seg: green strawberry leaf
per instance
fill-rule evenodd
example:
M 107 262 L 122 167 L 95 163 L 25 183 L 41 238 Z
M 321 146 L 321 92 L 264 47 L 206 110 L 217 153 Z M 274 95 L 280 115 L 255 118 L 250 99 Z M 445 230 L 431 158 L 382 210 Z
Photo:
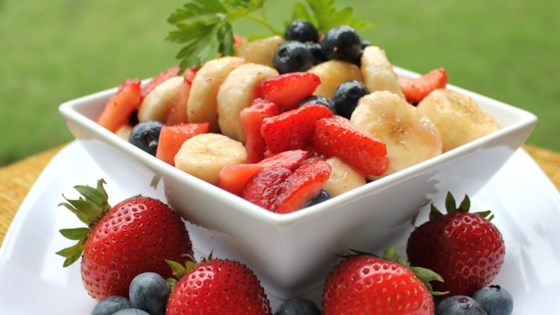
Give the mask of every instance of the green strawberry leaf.
M 430 221 L 434 221 L 444 216 L 442 212 L 436 207 L 435 207 L 433 203 L 432 203 L 430 207 L 429 219 Z
M 459 206 L 458 209 L 460 211 L 469 213 L 467 212 L 469 212 L 471 203 L 470 202 L 470 198 L 466 194 L 463 200 Z
M 178 279 L 182 278 L 187 272 L 187 268 L 182 264 L 175 261 L 165 259 L 166 262 L 170 267 L 172 271 L 172 274 Z
M 66 258 L 63 264 L 63 268 L 69 266 L 79 259 L 80 258 L 83 251 L 85 241 L 83 239 L 81 240 L 80 240 L 74 245 L 70 247 L 65 248 L 57 252 L 56 253 L 56 254 Z
M 66 201 L 59 204 L 69 210 L 77 216 L 79 220 L 86 224 L 88 227 L 83 227 L 67 229 L 62 229 L 59 231 L 65 238 L 79 241 L 74 245 L 59 251 L 57 254 L 66 258 L 63 265 L 65 267 L 69 266 L 77 260 L 81 255 L 83 251 L 85 241 L 91 232 L 93 228 L 105 215 L 111 208 L 108 202 L 108 196 L 103 186 L 106 182 L 102 179 L 98 180 L 96 188 L 80 185 L 73 187 L 82 195 L 77 199 L 69 199 L 62 195 Z
M 92 229 L 88 228 L 84 227 L 84 228 L 64 229 L 59 230 L 60 233 L 66 238 L 72 240 L 79 240 L 84 239 L 90 234 L 91 230 Z
M 449 191 L 446 196 L 445 205 L 446 209 L 448 214 L 451 213 L 455 212 L 457 210 L 456 203 L 456 202 L 453 196 Z

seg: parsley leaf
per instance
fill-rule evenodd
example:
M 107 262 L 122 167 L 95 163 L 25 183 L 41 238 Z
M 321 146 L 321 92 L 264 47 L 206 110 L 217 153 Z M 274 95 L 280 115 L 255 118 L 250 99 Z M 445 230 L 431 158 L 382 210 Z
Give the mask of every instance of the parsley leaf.
M 215 58 L 221 55 L 231 55 L 233 52 L 233 46 L 234 40 L 231 22 L 238 19 L 245 17 L 250 13 L 254 11 L 262 8 L 265 0 L 188 0 L 185 4 L 170 15 L 167 21 L 178 29 L 169 33 L 166 39 L 185 45 L 177 55 L 177 59 L 181 59 L 180 68 L 186 68 L 200 65 L 207 61 Z
M 256 22 L 268 29 L 273 34 L 281 35 L 282 32 L 270 25 L 264 14 L 262 18 L 251 15 L 254 11 L 263 10 L 264 0 L 186 0 L 183 6 L 171 13 L 167 21 L 177 28 L 168 33 L 167 39 L 184 45 L 177 55 L 180 62 L 180 67 L 184 69 L 202 64 L 209 60 L 222 56 L 233 54 L 234 50 L 233 45 L 234 41 L 232 23 L 236 20 L 243 18 Z M 305 19 L 316 25 L 321 32 L 325 32 L 334 27 L 346 24 L 356 29 L 362 29 L 372 25 L 369 23 L 355 19 L 352 15 L 352 8 L 346 7 L 340 10 L 336 9 L 335 0 L 306 0 L 306 6 L 302 3 L 297 3 L 294 8 L 293 15 L 294 19 L 300 18 Z
M 345 7 L 340 10 L 336 10 L 335 0 L 305 0 L 311 11 L 310 13 L 305 6 L 300 3 L 294 7 L 293 15 L 293 19 L 306 19 L 315 25 L 320 32 L 326 32 L 331 29 L 343 25 L 347 25 L 356 29 L 365 29 L 374 26 L 370 23 L 356 19 L 353 15 L 353 9 L 350 7 Z

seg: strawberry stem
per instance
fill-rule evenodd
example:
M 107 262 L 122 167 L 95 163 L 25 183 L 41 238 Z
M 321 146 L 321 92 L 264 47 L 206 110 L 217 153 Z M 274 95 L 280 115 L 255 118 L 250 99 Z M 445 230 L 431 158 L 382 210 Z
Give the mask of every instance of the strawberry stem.
M 59 203 L 59 206 L 63 206 L 76 215 L 88 227 L 84 227 L 69 229 L 61 229 L 59 232 L 66 238 L 72 240 L 77 241 L 74 245 L 59 251 L 56 254 L 66 258 L 63 265 L 65 267 L 70 265 L 80 258 L 83 251 L 85 241 L 95 226 L 105 215 L 111 208 L 108 202 L 108 196 L 106 191 L 103 186 L 106 182 L 102 179 L 99 179 L 95 188 L 88 186 L 79 185 L 74 187 L 81 195 L 78 199 L 69 199 L 62 195 L 66 202 Z

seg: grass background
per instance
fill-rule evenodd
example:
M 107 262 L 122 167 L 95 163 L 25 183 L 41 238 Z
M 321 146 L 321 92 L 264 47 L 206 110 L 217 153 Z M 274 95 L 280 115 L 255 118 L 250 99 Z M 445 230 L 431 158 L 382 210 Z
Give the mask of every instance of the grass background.
M 112 87 L 131 77 L 147 78 L 176 63 L 174 57 L 180 46 L 163 40 L 171 27 L 165 21 L 170 12 L 181 5 L 181 1 L 58 0 L 54 1 L 26 0 L 0 0 L 0 166 L 73 139 L 56 110 L 58 105 L 64 101 Z M 560 105 L 560 86 L 556 78 L 560 72 L 560 1 L 500 0 L 443 1 L 429 0 L 358 1 L 338 0 L 338 6 L 349 5 L 355 8 L 355 16 L 374 22 L 375 28 L 361 32 L 361 36 L 384 48 L 393 64 L 419 72 L 442 66 L 447 69 L 450 83 L 534 112 L 540 119 L 539 125 L 527 142 L 560 152 Z M 266 3 L 269 17 L 277 26 L 290 17 L 291 0 L 271 0 Z M 260 29 L 254 23 L 234 24 L 235 31 L 242 34 Z

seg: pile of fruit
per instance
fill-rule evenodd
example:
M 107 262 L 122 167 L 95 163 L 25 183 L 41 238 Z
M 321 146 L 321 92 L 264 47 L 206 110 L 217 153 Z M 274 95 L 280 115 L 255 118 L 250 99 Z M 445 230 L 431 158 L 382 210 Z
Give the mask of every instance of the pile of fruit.
M 180 54 L 187 61 L 164 71 L 145 84 L 137 79 L 126 80 L 108 101 L 97 121 L 102 126 L 164 162 L 275 213 L 289 213 L 328 199 L 446 152 L 498 129 L 496 122 L 468 96 L 446 88 L 447 73 L 438 67 L 418 78 L 399 77 L 382 49 L 361 38 L 352 26 L 358 23 L 348 15 L 348 10 L 335 11 L 333 1 L 308 1 L 323 26 L 320 30 L 307 20 L 294 20 L 282 35 L 249 41 L 239 36 L 229 36 L 231 30 L 225 20 L 252 12 L 265 1 L 245 1 L 191 0 L 169 19 L 175 23 L 191 18 L 171 37 L 183 39 L 187 44 Z M 75 186 L 81 196 L 62 203 L 88 227 L 60 230 L 65 237 L 76 241 L 75 245 L 58 252 L 68 266 L 81 258 L 82 279 L 88 294 L 99 302 L 92 311 L 93 315 L 169 314 L 273 314 L 268 298 L 257 277 L 243 262 L 211 257 L 196 261 L 192 256 L 192 244 L 184 223 L 175 211 L 160 201 L 138 195 L 111 207 L 101 179 L 95 187 Z M 321 304 L 297 296 L 278 306 L 274 314 L 511 314 L 513 307 L 511 295 L 493 282 L 504 262 L 505 248 L 500 232 L 490 221 L 491 216 L 488 212 L 470 213 L 468 196 L 457 206 L 450 193 L 446 201 L 447 214 L 441 213 L 432 205 L 429 221 L 417 227 L 407 240 L 405 261 L 396 248 L 388 248 L 382 256 L 353 251 L 344 256 L 325 280 Z M 203 26 L 210 26 L 213 32 L 200 32 Z M 201 58 L 204 51 L 213 58 Z
M 125 81 L 106 105 L 97 122 L 157 158 L 185 172 L 217 186 L 276 213 L 288 213 L 340 194 L 448 151 L 498 129 L 497 123 L 468 96 L 446 89 L 447 77 L 445 70 L 438 68 L 418 78 L 398 78 L 383 49 L 362 40 L 354 29 L 345 25 L 333 28 L 322 35 L 309 21 L 297 20 L 288 25 L 284 37 L 276 36 L 250 41 L 237 37 L 234 56 L 222 56 L 183 71 L 177 66 L 162 72 L 145 85 L 135 79 Z
M 109 206 L 102 179 L 95 188 L 87 186 L 75 186 L 81 196 L 77 199 L 67 199 L 63 205 L 77 215 L 88 227 L 61 230 L 62 235 L 78 243 L 57 253 L 66 258 L 65 267 L 81 258 L 81 272 L 85 290 L 98 302 L 92 311 L 93 315 L 172 314 L 272 314 L 272 310 L 264 289 L 255 274 L 241 262 L 223 258 L 207 257 L 198 262 L 192 257 L 192 245 L 184 223 L 170 207 L 155 199 L 139 196 L 124 200 L 113 207 Z M 273 314 L 423 314 L 450 315 L 469 314 L 510 315 L 513 308 L 513 299 L 509 293 L 497 285 L 491 285 L 502 266 L 505 254 L 505 246 L 500 232 L 490 221 L 492 215 L 489 211 L 469 213 L 470 201 L 467 195 L 458 207 L 452 195 L 448 193 L 446 201 L 446 214 L 442 213 L 432 204 L 430 220 L 417 227 L 408 238 L 406 250 L 410 263 L 401 257 L 397 248 L 388 248 L 382 256 L 352 250 L 333 268 L 324 283 L 321 307 L 306 299 L 295 297 L 278 306 Z

